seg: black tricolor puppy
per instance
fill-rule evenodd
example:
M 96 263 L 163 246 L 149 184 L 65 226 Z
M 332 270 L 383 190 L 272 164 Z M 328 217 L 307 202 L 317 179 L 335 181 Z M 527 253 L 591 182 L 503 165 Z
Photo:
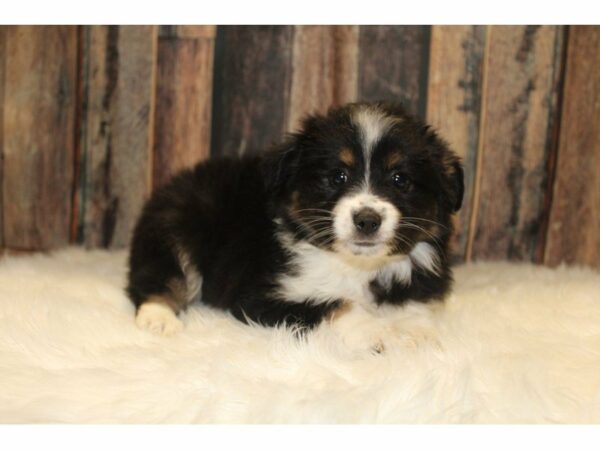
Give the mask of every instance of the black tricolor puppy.
M 162 334 L 171 334 L 182 327 L 177 315 L 195 300 L 232 312 L 237 319 L 269 325 L 284 323 L 312 327 L 347 310 L 367 312 L 384 303 L 400 305 L 409 300 L 424 302 L 445 297 L 452 281 L 448 258 L 448 242 L 452 230 L 451 215 L 460 208 L 463 194 L 463 172 L 457 157 L 431 129 L 396 105 L 359 103 L 332 109 L 325 115 L 308 116 L 299 131 L 288 136 L 284 143 L 260 156 L 209 160 L 177 175 L 169 184 L 155 191 L 145 207 L 134 232 L 131 249 L 128 293 L 137 307 L 137 325 Z

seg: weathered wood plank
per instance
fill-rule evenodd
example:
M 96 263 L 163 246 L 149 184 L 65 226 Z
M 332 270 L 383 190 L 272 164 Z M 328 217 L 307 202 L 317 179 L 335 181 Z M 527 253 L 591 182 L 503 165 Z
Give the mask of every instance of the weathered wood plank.
M 216 25 L 163 25 L 159 27 L 159 38 L 199 38 L 214 39 L 216 35 Z
M 479 137 L 479 126 L 482 88 L 483 62 L 486 31 L 484 26 L 432 26 L 427 100 L 427 119 L 463 160 L 465 175 L 465 194 L 462 208 L 455 218 L 456 232 L 452 247 L 457 260 L 465 260 L 474 185 Z
M 154 164 L 154 187 L 161 185 L 169 179 L 171 175 L 182 168 L 190 166 L 202 159 L 208 158 L 210 154 L 210 144 L 214 39 L 205 37 L 195 38 L 187 38 L 191 35 L 210 35 L 206 32 L 197 31 L 192 33 L 197 27 L 185 27 L 185 38 L 173 37 L 160 37 L 158 47 L 158 58 Z
M 570 26 L 569 31 L 568 47 L 559 143 L 555 179 L 545 254 L 545 263 L 554 265 L 564 262 L 571 264 L 585 264 L 600 268 L 600 179 L 597 175 L 600 171 L 600 90 L 600 26 Z
M 5 246 L 16 249 L 45 249 L 69 243 L 71 208 L 71 196 L 73 187 L 74 125 L 77 61 L 77 28 L 69 26 L 16 26 L 5 28 L 5 64 L 3 129 L 4 157 L 3 204 Z
M 355 100 L 357 93 L 358 59 L 358 26 L 296 26 L 294 32 L 293 54 L 292 61 L 292 75 L 288 129 L 293 131 L 299 126 L 301 118 L 307 114 L 317 112 L 324 112 L 331 106 L 338 105 Z
M 288 125 L 289 98 L 291 78 L 291 62 L 293 26 L 219 26 L 217 32 L 215 55 L 215 72 L 211 150 L 212 154 L 222 154 L 237 155 L 249 152 L 260 152 L 274 142 L 278 142 Z
M 472 221 L 470 255 L 477 259 L 535 260 L 538 247 L 543 241 L 544 230 L 542 225 L 548 175 L 547 165 L 555 148 L 553 128 L 557 117 L 557 100 L 563 40 L 563 28 L 554 26 L 494 26 L 489 29 L 486 57 L 485 87 L 482 111 L 483 116 L 480 142 L 479 191 L 476 195 Z
M 412 113 L 425 117 L 427 89 L 428 56 L 430 36 L 430 26 L 360 26 L 359 47 L 359 81 L 358 96 L 360 100 L 373 101 L 381 100 L 390 101 L 399 101 Z
M 83 101 L 85 106 L 82 112 L 80 141 L 82 166 L 79 192 L 78 241 L 92 247 L 122 247 L 128 243 L 131 232 L 141 208 L 151 189 L 154 105 L 157 34 L 156 26 L 92 26 L 84 28 L 83 57 L 84 72 Z
M 5 79 L 6 46 L 6 26 L 0 26 L 0 247 L 2 247 L 4 242 L 3 223 L 3 158 L 4 153 L 3 146 L 4 148 L 3 139 L 4 121 L 3 117 L 4 105 Z

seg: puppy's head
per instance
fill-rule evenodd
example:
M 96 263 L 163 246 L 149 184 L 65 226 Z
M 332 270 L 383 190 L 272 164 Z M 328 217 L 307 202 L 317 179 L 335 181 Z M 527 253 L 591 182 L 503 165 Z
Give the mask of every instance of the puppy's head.
M 285 228 L 297 238 L 328 250 L 365 258 L 375 258 L 396 254 L 408 254 L 418 242 L 429 242 L 438 248 L 446 245 L 451 226 L 450 215 L 461 207 L 463 192 L 463 173 L 458 158 L 426 125 L 406 113 L 398 106 L 377 103 L 373 104 L 354 104 L 330 110 L 327 114 L 306 117 L 300 131 L 289 136 L 287 141 L 266 155 L 264 165 L 267 189 L 271 195 L 277 216 Z

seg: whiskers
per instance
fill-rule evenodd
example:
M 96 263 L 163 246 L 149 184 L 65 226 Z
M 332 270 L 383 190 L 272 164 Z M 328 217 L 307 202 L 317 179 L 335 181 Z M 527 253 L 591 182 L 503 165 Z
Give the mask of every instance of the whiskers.
M 438 222 L 428 219 L 413 217 L 402 217 L 399 222 L 398 229 L 410 229 L 415 230 L 425 235 L 437 247 L 439 251 L 444 251 L 441 247 L 442 241 L 438 236 L 434 235 L 431 231 L 426 229 L 425 226 L 431 224 L 448 230 L 448 227 Z M 410 248 L 416 245 L 416 241 L 405 236 L 400 236 L 396 235 L 396 240 Z
M 331 212 L 325 209 L 313 208 L 298 209 L 295 212 L 299 219 L 295 222 L 302 230 L 305 234 L 305 238 L 310 242 L 317 242 L 321 245 L 328 246 L 335 241 L 335 236 L 332 225 L 333 225 L 333 217 Z

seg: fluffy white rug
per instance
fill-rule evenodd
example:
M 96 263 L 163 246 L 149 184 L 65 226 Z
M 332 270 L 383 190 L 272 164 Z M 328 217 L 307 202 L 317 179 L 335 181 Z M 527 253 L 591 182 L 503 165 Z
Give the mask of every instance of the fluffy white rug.
M 123 293 L 125 254 L 69 249 L 50 256 L 4 257 L 0 262 L 0 422 L 238 422 L 383 423 L 446 422 L 600 422 L 600 274 L 586 269 L 548 268 L 502 263 L 476 264 L 456 269 L 456 290 L 443 308 L 408 307 L 395 313 L 395 321 L 408 338 L 377 356 L 345 347 L 326 326 L 303 342 L 291 336 L 289 331 L 244 326 L 225 314 L 198 306 L 184 317 L 185 332 L 173 338 L 155 337 L 134 327 L 133 308 Z

